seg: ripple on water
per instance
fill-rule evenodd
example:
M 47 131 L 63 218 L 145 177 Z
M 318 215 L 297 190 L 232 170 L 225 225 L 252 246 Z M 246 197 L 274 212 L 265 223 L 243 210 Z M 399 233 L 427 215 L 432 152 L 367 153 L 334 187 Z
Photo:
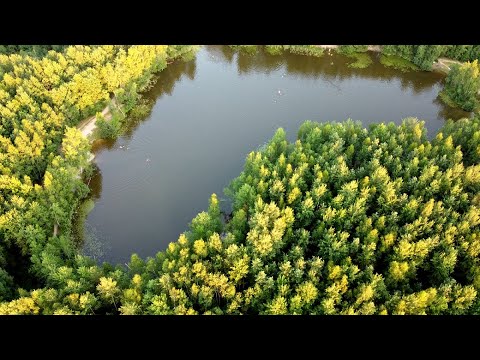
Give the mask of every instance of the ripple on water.
M 161 73 L 156 85 L 144 96 L 155 103 L 151 113 L 143 120 L 131 125 L 128 134 L 114 143 L 108 141 L 97 147 L 97 164 L 100 170 L 96 180 L 97 205 L 86 220 L 109 247 L 104 247 L 105 259 L 114 263 L 125 263 L 134 251 L 143 257 L 154 256 L 157 251 L 163 250 L 185 230 L 189 221 L 200 211 L 207 209 L 209 196 L 214 192 L 221 198 L 225 186 L 242 171 L 246 156 L 254 149 L 264 147 L 264 143 L 273 136 L 277 128 L 284 127 L 289 141 L 294 139 L 300 125 L 306 120 L 319 121 L 361 119 L 364 126 L 386 120 L 398 122 L 406 113 L 425 120 L 429 135 L 434 136 L 446 118 L 459 118 L 463 114 L 455 113 L 436 99 L 442 86 L 443 75 L 423 72 L 407 73 L 384 67 L 375 56 L 373 62 L 367 69 L 354 69 L 347 66 L 352 60 L 331 51 L 331 55 L 318 58 L 290 54 L 272 56 L 261 53 L 251 56 L 240 55 L 223 46 L 206 46 L 201 48 L 195 60 L 188 64 L 174 63 Z

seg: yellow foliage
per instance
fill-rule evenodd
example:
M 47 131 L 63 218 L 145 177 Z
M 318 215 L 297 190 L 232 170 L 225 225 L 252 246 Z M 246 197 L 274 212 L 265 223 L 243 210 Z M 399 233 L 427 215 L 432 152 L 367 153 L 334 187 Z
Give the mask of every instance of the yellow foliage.
M 303 283 L 297 287 L 297 294 L 301 296 L 302 300 L 305 304 L 311 304 L 316 299 L 318 295 L 318 291 L 314 284 L 310 281 L 308 281 Z
M 273 315 L 279 315 L 286 314 L 288 313 L 287 302 L 284 296 L 277 296 L 271 303 L 268 307 L 269 309 L 269 313 Z
M 208 254 L 208 250 L 206 244 L 204 240 L 200 239 L 201 240 L 197 240 L 193 243 L 194 253 L 202 257 L 206 257 Z
M 106 299 L 113 299 L 115 295 L 117 295 L 120 291 L 117 286 L 117 281 L 116 281 L 109 277 L 108 278 L 104 277 L 102 277 L 98 280 L 100 281 L 98 285 L 97 286 L 97 290 L 102 297 Z
M 243 258 L 236 260 L 232 266 L 231 265 L 230 269 L 228 273 L 230 279 L 236 283 L 238 282 L 248 274 L 249 266 L 249 256 L 244 254 Z
M 32 298 L 22 297 L 7 303 L 0 303 L 0 314 L 7 315 L 34 315 L 40 313 L 40 308 L 37 306 Z
M 216 233 L 215 233 L 211 235 L 208 241 L 208 248 L 220 253 L 222 250 L 223 249 L 222 242 L 219 235 Z
M 394 280 L 399 281 L 404 279 L 409 269 L 409 266 L 407 262 L 403 262 L 393 261 L 390 266 L 389 273 L 392 277 Z

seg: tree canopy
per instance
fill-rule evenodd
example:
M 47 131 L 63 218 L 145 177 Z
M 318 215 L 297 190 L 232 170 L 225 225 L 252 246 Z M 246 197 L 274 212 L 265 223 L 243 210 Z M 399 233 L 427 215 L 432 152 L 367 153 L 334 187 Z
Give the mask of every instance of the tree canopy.
M 423 122 L 409 117 L 400 127 L 393 124 L 375 124 L 366 129 L 354 122 L 320 124 L 308 121 L 303 124 L 294 143 L 289 143 L 280 128 L 265 148 L 248 154 L 242 173 L 226 189 L 233 202 L 232 218 L 227 224 L 222 223 L 217 196 L 212 194 L 208 211 L 198 214 L 192 221 L 188 231 L 153 258 L 143 260 L 134 254 L 126 269 L 108 265 L 98 266 L 86 257 L 76 256 L 73 262 L 51 267 L 45 287 L 29 292 L 21 291 L 20 298 L 0 304 L 0 313 L 89 314 L 109 313 L 132 314 L 478 314 L 480 310 L 478 292 L 480 285 L 480 196 L 480 118 L 447 123 L 432 141 L 427 140 Z
M 139 93 L 151 84 L 153 74 L 164 69 L 171 60 L 190 56 L 197 48 L 185 45 L 127 46 L 106 45 L 51 48 L 0 48 L 0 314 L 480 314 L 480 256 L 480 117 L 447 122 L 433 140 L 428 140 L 422 122 L 409 117 L 399 127 L 392 123 L 372 125 L 367 129 L 351 121 L 321 124 L 307 121 L 299 129 L 296 142 L 290 143 L 280 128 L 265 147 L 248 155 L 242 172 L 225 191 L 231 197 L 233 210 L 229 221 L 224 223 L 216 194 L 211 195 L 208 210 L 198 214 L 178 240 L 152 258 L 142 259 L 134 254 L 127 267 L 102 264 L 78 254 L 71 238 L 71 223 L 80 200 L 89 192 L 78 173 L 87 166 L 90 145 L 75 126 L 84 118 L 95 114 L 116 99 L 126 113 L 138 103 Z M 477 61 L 454 68 L 446 83 L 446 91 L 457 102 L 467 97 L 471 82 L 478 81 Z M 412 60 L 424 69 L 444 48 L 396 46 L 384 50 Z M 323 50 L 311 45 L 270 45 L 269 52 L 285 51 L 320 56 Z M 450 52 L 470 59 L 478 53 L 476 46 L 448 48 Z M 365 50 L 365 46 L 343 46 L 342 51 L 349 54 Z
M 41 284 L 54 268 L 60 266 L 75 254 L 70 234 L 71 222 L 80 199 L 89 191 L 78 174 L 86 166 L 90 148 L 88 142 L 75 127 L 80 121 L 102 109 L 115 97 L 128 111 L 135 105 L 136 95 L 150 85 L 153 74 L 165 68 L 170 61 L 195 51 L 195 47 L 182 45 L 130 46 L 105 45 L 101 46 L 70 46 L 56 50 L 55 46 L 44 46 L 45 56 L 32 56 L 35 46 L 29 51 L 0 53 L 0 276 L 0 299 L 8 299 L 14 296 L 13 289 L 26 283 L 21 279 L 25 273 Z
M 473 111 L 480 108 L 479 104 L 480 82 L 480 67 L 477 60 L 470 62 L 466 62 L 460 65 L 454 64 L 451 70 L 448 74 L 445 81 L 445 87 L 442 92 L 443 96 L 446 96 L 447 103 L 450 101 L 467 111 Z

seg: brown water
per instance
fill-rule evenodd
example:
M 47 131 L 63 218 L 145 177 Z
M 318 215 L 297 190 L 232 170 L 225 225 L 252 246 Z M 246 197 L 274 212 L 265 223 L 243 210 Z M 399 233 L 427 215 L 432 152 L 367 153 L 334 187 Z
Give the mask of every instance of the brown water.
M 318 58 L 289 54 L 278 56 L 271 56 L 261 52 L 254 56 L 235 53 L 225 46 L 206 46 L 201 48 L 194 61 L 171 65 L 159 75 L 157 83 L 146 96 L 155 102 L 151 114 L 144 119 L 130 123 L 127 133 L 116 141 L 95 148 L 98 171 L 90 183 L 95 206 L 88 216 L 85 225 L 86 253 L 114 263 L 125 263 L 134 252 L 143 257 L 152 256 L 177 238 L 194 216 L 207 208 L 210 194 L 215 193 L 229 206 L 223 194 L 224 187 L 241 172 L 246 155 L 269 140 L 277 128 L 284 127 L 290 140 L 294 140 L 299 127 L 305 120 L 324 121 L 341 121 L 349 118 L 360 121 L 366 126 L 372 123 L 392 121 L 399 125 L 402 118 L 414 116 L 425 121 L 430 138 L 436 133 L 447 117 L 457 119 L 469 115 L 465 112 L 451 109 L 436 99 L 445 75 L 432 72 L 402 72 L 382 66 L 377 60 L 378 54 L 370 53 L 375 62 L 366 69 L 349 69 L 350 59 L 334 53 Z

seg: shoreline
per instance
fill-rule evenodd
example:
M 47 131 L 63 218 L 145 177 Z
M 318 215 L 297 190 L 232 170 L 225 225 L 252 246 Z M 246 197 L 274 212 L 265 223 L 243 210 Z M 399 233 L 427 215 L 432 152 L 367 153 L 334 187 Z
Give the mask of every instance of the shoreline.
M 83 136 L 89 140 L 90 144 L 91 144 L 96 140 L 93 138 L 93 134 L 96 128 L 96 123 L 97 119 L 96 115 L 95 115 L 81 121 L 77 126 L 77 129 L 81 132 Z M 109 104 L 100 112 L 106 121 L 111 120 L 112 116 L 110 105 L 114 104 L 118 107 L 119 105 L 114 97 Z M 95 154 L 91 151 L 88 161 L 90 164 L 95 158 Z M 83 172 L 83 169 L 80 169 L 79 175 Z
M 96 140 L 92 136 L 96 128 L 96 115 L 91 117 L 83 120 L 77 125 L 77 129 L 79 129 L 86 138 L 92 143 Z M 462 62 L 456 60 L 445 58 L 440 58 L 432 63 L 432 71 L 437 71 L 446 74 L 450 71 L 450 64 L 462 64 Z M 112 116 L 110 107 L 113 103 L 118 107 L 119 105 L 114 96 L 112 101 L 103 109 L 101 113 L 106 120 L 110 120 Z M 382 45 L 368 45 L 367 51 L 369 51 L 381 53 L 382 49 Z M 340 45 L 315 45 L 321 48 L 328 50 L 337 50 Z M 92 152 L 88 161 L 90 162 L 94 160 L 95 156 Z
M 431 71 L 437 71 L 446 74 L 451 70 L 450 65 L 457 64 L 461 65 L 463 63 L 460 61 L 451 59 L 443 57 L 433 62 Z M 382 45 L 368 45 L 367 51 L 377 52 L 381 53 L 382 49 Z M 315 45 L 327 50 L 333 49 L 334 50 L 338 49 L 339 45 Z
M 83 120 L 77 125 L 77 129 L 81 131 L 84 136 L 90 140 L 91 136 L 96 128 L 96 115 L 95 115 L 91 117 Z M 105 120 L 110 120 L 112 116 L 110 108 L 110 105 L 107 105 L 102 111 L 101 113 Z

